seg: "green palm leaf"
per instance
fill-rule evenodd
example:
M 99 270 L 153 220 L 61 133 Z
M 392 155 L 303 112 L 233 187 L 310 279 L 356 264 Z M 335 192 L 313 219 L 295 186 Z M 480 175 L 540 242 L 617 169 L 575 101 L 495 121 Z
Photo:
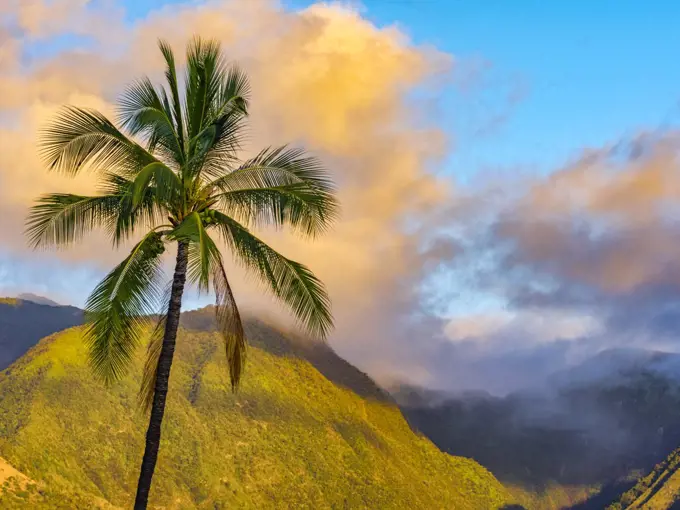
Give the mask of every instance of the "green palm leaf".
M 135 205 L 134 198 L 134 181 L 115 174 L 105 174 L 101 188 L 103 194 L 115 197 L 118 203 L 118 213 L 111 223 L 106 225 L 114 246 L 118 246 L 131 237 L 135 229 L 141 226 L 152 228 L 159 225 L 170 210 L 169 205 L 158 200 L 159 194 L 155 186 L 148 186 Z
M 86 327 L 85 340 L 89 348 L 90 362 L 95 374 L 107 383 L 112 383 L 123 375 L 135 349 L 138 345 L 148 322 L 148 316 L 154 312 L 156 304 L 161 294 L 160 283 L 162 271 L 160 262 L 163 246 L 160 235 L 155 232 L 149 232 L 133 249 L 129 256 L 101 281 L 88 298 L 85 308 L 85 317 Z
M 313 237 L 328 230 L 338 213 L 337 201 L 330 195 L 321 193 L 304 183 L 297 183 L 278 187 L 245 189 L 226 192 L 215 196 L 220 199 L 221 206 L 225 212 L 250 226 L 257 228 L 272 226 L 276 228 L 281 228 L 287 225 L 306 235 Z
M 176 64 L 174 54 L 168 43 L 162 40 L 158 41 L 159 48 L 166 62 L 166 69 L 165 73 L 167 85 L 170 90 L 170 96 L 172 100 L 173 115 L 173 119 L 180 146 L 185 149 L 186 130 L 182 113 L 182 108 L 181 99 L 179 93 L 179 86 L 177 78 Z
M 94 110 L 69 106 L 63 108 L 52 122 L 42 130 L 39 151 L 42 157 L 50 169 L 74 175 L 86 168 L 96 171 L 116 172 L 125 175 L 134 175 L 142 168 L 156 159 L 143 148 L 128 138 L 100 113 Z
M 227 64 L 220 52 L 219 44 L 214 41 L 200 42 L 190 47 L 188 57 L 187 86 L 187 97 L 193 97 L 194 101 L 187 101 L 187 116 L 189 123 L 189 152 L 193 155 L 186 169 L 193 178 L 198 178 L 202 172 L 215 177 L 220 175 L 237 160 L 237 152 L 241 149 L 245 134 L 245 119 L 248 113 L 250 87 L 247 75 L 237 66 Z
M 173 122 L 173 112 L 166 92 L 162 89 L 158 92 L 147 77 L 130 85 L 119 101 L 118 110 L 118 117 L 120 124 L 134 136 L 140 134 L 146 138 L 150 147 L 161 153 L 165 159 L 180 165 L 185 161 L 184 148 L 179 135 Z
M 306 155 L 305 150 L 284 146 L 273 148 L 267 148 L 263 150 L 254 157 L 246 161 L 235 170 L 226 174 L 210 183 L 210 185 L 223 191 L 230 191 L 255 188 L 268 188 L 303 183 L 321 192 L 332 196 L 336 191 L 335 186 L 324 166 L 317 158 Z
M 304 265 L 286 258 L 270 247 L 229 216 L 216 211 L 215 218 L 217 227 L 238 261 L 246 268 L 252 272 L 280 299 L 290 308 L 301 325 L 314 335 L 325 338 L 333 326 L 333 321 L 330 309 L 330 300 L 324 286 L 318 278 Z
M 189 138 L 195 138 L 210 122 L 210 114 L 213 103 L 222 98 L 218 95 L 222 90 L 227 72 L 227 65 L 218 42 L 214 40 L 204 40 L 200 38 L 194 38 L 187 47 L 186 94 L 186 115 Z
M 119 215 L 120 211 L 118 198 L 112 195 L 102 196 L 84 196 L 69 194 L 47 194 L 37 199 L 37 203 L 29 213 L 26 225 L 26 233 L 29 238 L 29 242 L 34 248 L 45 247 L 51 245 L 67 245 L 79 240 L 86 234 L 98 227 L 111 225 Z
M 216 180 L 208 186 L 221 190 L 212 196 L 220 199 L 225 212 L 254 227 L 274 226 L 278 228 L 288 225 L 309 236 L 314 236 L 325 232 L 339 216 L 339 205 L 334 194 L 334 185 L 328 178 L 323 167 L 316 158 L 306 156 L 302 150 L 281 147 L 274 149 L 266 149 L 234 171 Z
M 169 168 L 164 164 L 160 162 L 154 162 L 143 168 L 136 177 L 131 187 L 132 199 L 132 206 L 135 208 L 142 204 L 147 193 L 151 190 L 156 200 L 162 204 L 172 204 L 175 199 L 181 197 L 182 189 L 182 184 L 178 176 Z
M 188 277 L 191 281 L 198 284 L 200 290 L 207 291 L 212 280 L 216 298 L 216 322 L 225 342 L 231 382 L 234 389 L 238 386 L 245 360 L 246 343 L 244 330 L 241 321 L 239 311 L 224 269 L 221 253 L 203 225 L 203 221 L 199 213 L 195 212 L 190 215 L 175 229 L 167 235 L 170 239 L 181 240 L 189 243 Z

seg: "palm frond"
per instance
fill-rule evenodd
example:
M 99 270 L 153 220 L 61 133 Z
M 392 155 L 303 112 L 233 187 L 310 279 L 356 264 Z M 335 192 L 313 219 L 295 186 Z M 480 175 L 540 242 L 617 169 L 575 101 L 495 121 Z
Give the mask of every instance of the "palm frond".
M 199 38 L 195 38 L 188 44 L 187 51 L 186 89 L 185 97 L 188 137 L 193 140 L 210 122 L 209 117 L 211 106 L 220 92 L 227 70 L 227 66 L 219 44 L 216 40 L 206 40 Z
M 333 195 L 336 191 L 334 183 L 330 175 L 323 165 L 317 158 L 307 155 L 303 149 L 282 146 L 274 148 L 266 148 L 233 171 L 224 175 L 210 183 L 210 186 L 225 192 L 244 189 L 263 188 L 272 188 L 294 184 L 304 184 L 322 193 Z
M 105 171 L 119 173 L 123 175 L 134 175 L 145 166 L 156 159 L 141 146 L 129 139 L 121 132 L 104 116 L 95 110 L 67 106 L 62 109 L 51 123 L 40 131 L 39 152 L 50 169 L 74 175 L 86 168 L 96 171 Z
M 172 204 L 166 204 L 158 200 L 158 191 L 155 186 L 147 186 L 135 205 L 133 198 L 134 186 L 136 182 L 115 174 L 105 174 L 103 182 L 100 188 L 105 195 L 115 196 L 118 202 L 118 215 L 106 226 L 114 246 L 118 246 L 124 241 L 130 238 L 136 227 L 143 226 L 149 228 L 153 228 L 159 225 L 165 215 L 172 210 Z
M 312 334 L 325 338 L 333 327 L 333 321 L 330 309 L 330 300 L 322 282 L 304 265 L 284 257 L 255 236 L 235 220 L 220 212 L 215 212 L 214 216 L 217 227 L 238 261 L 247 269 L 254 273 L 272 292 L 290 308 L 300 324 Z
M 266 149 L 233 172 L 215 180 L 210 186 L 221 191 L 213 194 L 214 198 L 219 198 L 226 212 L 253 227 L 273 226 L 278 228 L 288 225 L 309 236 L 314 236 L 326 231 L 339 216 L 339 204 L 335 196 L 334 186 L 322 164 L 315 158 L 307 156 L 301 149 L 289 149 L 285 147 Z
M 165 204 L 171 204 L 181 197 L 182 189 L 182 184 L 177 174 L 164 164 L 160 162 L 154 162 L 143 168 L 136 177 L 132 185 L 132 204 L 136 209 L 143 201 L 148 192 L 152 191 L 155 199 L 159 202 Z
M 250 101 L 251 88 L 247 73 L 234 63 L 226 66 L 225 72 L 217 77 L 222 79 L 217 84 L 217 92 L 213 100 L 209 106 L 207 119 L 209 123 L 215 122 L 229 112 L 238 112 L 243 115 L 247 115 Z
M 244 367 L 247 348 L 245 333 L 238 308 L 222 262 L 221 257 L 218 250 L 216 260 L 213 261 L 213 284 L 216 297 L 216 320 L 218 328 L 224 339 L 227 361 L 229 369 L 232 390 L 236 390 L 240 382 Z
M 184 148 L 176 128 L 173 122 L 173 111 L 166 92 L 162 88 L 159 92 L 147 77 L 137 81 L 128 87 L 118 102 L 118 119 L 122 126 L 129 131 L 132 136 L 141 135 L 146 138 L 150 147 L 178 165 L 182 165 L 185 160 Z
M 328 193 L 321 193 L 314 188 L 310 188 L 306 183 L 297 183 L 277 187 L 245 189 L 227 192 L 214 196 L 219 199 L 223 210 L 230 216 L 235 217 L 249 226 L 257 228 L 270 227 L 281 228 L 287 225 L 292 227 L 299 232 L 312 237 L 326 232 L 338 216 L 339 208 L 338 203 L 334 196 Z
M 37 199 L 37 204 L 30 209 L 26 223 L 26 233 L 33 248 L 45 247 L 51 245 L 67 245 L 79 240 L 86 234 L 96 228 L 109 226 L 120 214 L 120 204 L 118 199 L 115 195 L 95 196 L 84 196 L 58 193 L 43 195 Z
M 221 82 L 217 84 L 217 92 L 210 103 L 205 106 L 207 110 L 203 128 L 191 142 L 195 162 L 194 167 L 200 171 L 204 171 L 210 175 L 221 168 L 220 175 L 224 173 L 224 166 L 229 165 L 236 161 L 237 153 L 241 149 L 246 134 L 245 130 L 246 126 L 245 122 L 248 112 L 250 85 L 246 74 L 238 66 L 231 64 L 217 79 L 222 78 Z
M 190 281 L 198 284 L 199 290 L 207 291 L 212 280 L 216 298 L 216 319 L 219 330 L 224 338 L 232 388 L 236 389 L 239 383 L 245 361 L 246 343 L 245 335 L 238 308 L 224 269 L 221 253 L 203 225 L 203 221 L 199 213 L 195 212 L 190 215 L 167 236 L 171 239 L 180 240 L 189 243 L 188 277 Z
M 199 135 L 191 165 L 191 175 L 196 177 L 205 176 L 209 179 L 215 179 L 223 176 L 234 168 L 238 163 L 238 153 L 242 150 L 248 135 L 246 119 L 247 115 L 239 110 L 233 109 L 228 111 L 211 124 Z
M 162 292 L 159 283 L 162 274 L 161 257 L 164 248 L 161 236 L 155 232 L 149 232 L 133 249 L 130 255 L 100 282 L 89 297 L 85 307 L 85 341 L 88 346 L 90 363 L 95 374 L 108 384 L 118 379 L 123 375 L 140 340 L 148 321 Z
M 184 219 L 184 221 L 168 234 L 168 238 L 174 240 L 187 242 L 189 245 L 189 255 L 187 276 L 191 282 L 197 284 L 200 291 L 207 291 L 209 288 L 212 266 L 215 260 L 219 258 L 219 250 L 207 232 L 204 227 L 202 218 L 198 212 L 193 212 Z
M 173 114 L 173 118 L 180 145 L 184 148 L 184 144 L 186 137 L 186 128 L 182 113 L 182 104 L 179 92 L 179 86 L 177 76 L 176 65 L 174 53 L 168 43 L 162 39 L 158 41 L 159 48 L 166 62 L 166 69 L 165 74 L 172 101 Z

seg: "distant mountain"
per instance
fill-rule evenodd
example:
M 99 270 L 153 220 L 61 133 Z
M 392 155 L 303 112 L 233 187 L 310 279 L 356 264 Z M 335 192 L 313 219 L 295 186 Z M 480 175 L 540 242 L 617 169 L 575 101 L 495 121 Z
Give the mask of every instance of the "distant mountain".
M 56 306 L 36 303 L 29 300 L 14 298 L 0 298 L 0 370 L 3 370 L 32 347 L 42 338 L 70 327 L 81 324 L 83 319 L 83 314 L 80 309 L 68 306 Z
M 426 435 L 442 449 L 452 454 L 473 458 L 488 468 L 503 482 L 548 495 L 553 508 L 601 509 L 634 483 L 635 475 L 650 469 L 680 443 L 680 385 L 675 367 L 680 366 L 680 356 L 675 354 L 627 350 L 613 350 L 601 353 L 577 367 L 555 375 L 548 387 L 534 392 L 519 392 L 500 399 L 483 394 L 429 398 L 428 392 L 418 401 L 418 388 L 402 388 L 394 393 L 405 415 L 414 428 Z M 596 487 L 601 487 L 599 497 L 591 493 Z
M 251 342 L 245 376 L 239 394 L 232 395 L 221 342 L 216 332 L 181 329 L 172 371 L 162 446 L 151 495 L 153 509 L 284 509 L 293 508 L 336 509 L 442 509 L 471 510 L 513 508 L 515 498 L 485 469 L 472 460 L 446 455 L 423 437 L 413 433 L 397 407 L 385 399 L 368 378 L 317 344 L 304 345 L 259 321 L 247 321 L 246 330 Z M 143 361 L 140 355 L 128 376 L 108 389 L 92 378 L 79 327 L 44 339 L 0 375 L 0 456 L 8 467 L 21 473 L 20 480 L 0 491 L 0 508 L 25 509 L 67 508 L 71 509 L 130 508 L 143 444 L 146 419 L 135 407 Z M 208 316 L 199 313 L 184 316 L 185 326 Z M 315 359 L 338 384 L 313 367 L 309 358 Z
M 29 301 L 38 304 L 46 305 L 51 306 L 63 306 L 56 302 L 45 297 L 41 296 L 31 293 L 22 293 L 16 297 L 22 300 Z

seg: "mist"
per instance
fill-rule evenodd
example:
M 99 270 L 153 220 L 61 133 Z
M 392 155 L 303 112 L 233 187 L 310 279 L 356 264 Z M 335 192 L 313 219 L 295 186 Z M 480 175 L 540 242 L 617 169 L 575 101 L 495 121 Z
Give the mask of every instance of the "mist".
M 633 479 L 660 462 L 680 441 L 680 355 L 636 349 L 610 349 L 569 369 L 556 372 L 547 377 L 541 387 L 533 386 L 498 397 L 486 392 L 456 392 L 436 391 L 405 385 L 393 387 L 392 391 L 413 428 L 424 433 L 441 448 L 449 453 L 473 458 L 487 467 L 502 481 L 539 491 L 547 490 L 556 483 L 566 486 L 604 486 L 603 500 L 631 484 Z M 594 500 L 592 508 L 602 508 L 600 500 Z

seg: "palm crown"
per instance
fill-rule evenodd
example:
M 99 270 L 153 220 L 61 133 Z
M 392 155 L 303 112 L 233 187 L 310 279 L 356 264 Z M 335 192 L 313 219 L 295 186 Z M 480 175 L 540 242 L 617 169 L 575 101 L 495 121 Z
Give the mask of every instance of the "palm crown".
M 27 234 L 34 247 L 69 244 L 95 228 L 104 227 L 116 246 L 143 228 L 145 234 L 128 255 L 94 290 L 86 303 L 87 340 L 94 372 L 108 382 L 120 378 L 142 336 L 149 316 L 158 313 L 157 303 L 167 301 L 161 266 L 165 243 L 176 242 L 187 254 L 187 277 L 202 290 L 215 289 L 217 325 L 224 337 L 232 387 L 239 385 L 246 345 L 242 323 L 213 233 L 217 231 L 237 261 L 256 275 L 287 306 L 310 333 L 324 338 L 332 326 L 329 299 L 323 285 L 307 267 L 283 256 L 253 234 L 249 228 L 289 226 L 302 235 L 314 236 L 326 230 L 339 213 L 333 183 L 319 161 L 301 150 L 287 147 L 266 148 L 247 161 L 238 161 L 248 112 L 249 84 L 246 76 L 239 68 L 226 62 L 217 43 L 195 39 L 187 48 L 186 75 L 181 93 L 173 52 L 165 42 L 158 43 L 166 63 L 166 85 L 157 87 L 147 77 L 130 85 L 118 103 L 117 126 L 97 111 L 67 106 L 42 133 L 41 153 L 50 169 L 74 175 L 86 168 L 100 175 L 100 193 L 96 195 L 51 194 L 40 197 L 27 219 Z M 151 341 L 144 380 L 146 405 L 151 402 L 160 341 Z

